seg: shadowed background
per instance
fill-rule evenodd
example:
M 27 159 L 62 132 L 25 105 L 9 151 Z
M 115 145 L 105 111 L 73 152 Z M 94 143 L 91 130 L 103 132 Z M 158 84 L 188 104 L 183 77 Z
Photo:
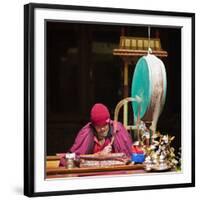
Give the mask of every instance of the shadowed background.
M 47 87 L 46 94 L 47 128 L 46 139 L 47 155 L 52 155 L 59 152 L 66 152 L 72 145 L 79 129 L 89 121 L 90 110 L 94 103 L 101 102 L 108 106 L 112 119 L 115 107 L 120 100 L 123 99 L 123 61 L 117 56 L 113 56 L 112 51 L 114 48 L 118 48 L 121 34 L 123 27 L 126 31 L 124 36 L 141 37 L 148 37 L 148 31 L 147 27 L 126 26 L 93 24 L 83 24 L 59 22 L 54 22 L 48 21 L 46 25 L 46 61 L 46 70 L 47 76 L 46 83 Z M 162 49 L 168 52 L 168 58 L 162 58 L 166 68 L 167 78 L 167 94 L 164 108 L 158 122 L 158 129 L 163 133 L 168 133 L 176 137 L 173 144 L 177 150 L 181 145 L 181 51 L 181 29 L 152 27 L 151 30 L 151 38 L 159 36 L 161 43 Z M 135 65 L 134 63 L 129 69 L 129 97 L 130 92 L 132 77 Z M 129 124 L 133 120 L 132 117 L 131 107 L 129 107 Z M 122 122 L 122 112 L 119 118 Z M 137 62 L 138 58 L 136 58 L 135 63 Z

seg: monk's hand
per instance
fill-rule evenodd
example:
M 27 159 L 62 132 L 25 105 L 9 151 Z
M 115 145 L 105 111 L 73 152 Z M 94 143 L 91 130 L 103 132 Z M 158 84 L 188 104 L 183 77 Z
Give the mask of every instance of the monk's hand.
M 108 154 L 112 152 L 112 148 L 111 144 L 107 145 L 101 152 L 103 154 Z

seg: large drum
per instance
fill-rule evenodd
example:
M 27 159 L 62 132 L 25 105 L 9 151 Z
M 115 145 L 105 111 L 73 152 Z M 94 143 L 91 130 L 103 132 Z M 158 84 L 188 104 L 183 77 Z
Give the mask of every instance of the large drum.
M 139 113 L 139 117 L 144 121 L 156 121 L 156 124 L 159 116 L 163 108 L 165 102 L 167 85 L 166 74 L 165 67 L 162 61 L 157 57 L 153 55 L 149 54 L 146 56 L 144 56 L 139 59 L 136 65 L 133 76 L 132 83 L 131 93 L 131 97 L 135 98 L 140 97 L 141 101 L 141 103 L 133 102 L 132 104 L 134 115 L 134 123 L 136 124 L 137 119 Z

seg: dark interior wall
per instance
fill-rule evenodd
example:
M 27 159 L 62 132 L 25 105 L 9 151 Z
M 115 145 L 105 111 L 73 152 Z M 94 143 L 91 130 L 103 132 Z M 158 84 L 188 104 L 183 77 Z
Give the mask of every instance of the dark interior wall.
M 167 92 L 165 105 L 162 113 L 159 119 L 158 124 L 158 128 L 161 132 L 170 134 L 175 136 L 175 141 L 174 139 L 173 144 L 176 148 L 177 151 L 180 146 L 181 148 L 181 29 L 164 29 L 160 31 L 162 36 L 161 41 L 165 50 L 168 51 L 168 57 L 163 60 L 165 64 L 167 76 Z
M 66 152 L 73 143 L 78 130 L 89 121 L 89 115 L 92 105 L 97 102 L 102 102 L 108 106 L 112 117 L 117 102 L 123 98 L 123 61 L 118 57 L 112 55 L 112 49 L 119 47 L 119 40 L 122 30 L 122 26 L 111 25 L 79 24 L 60 22 L 47 22 L 46 31 L 47 46 L 46 50 L 47 60 L 46 64 L 47 80 L 47 138 L 47 154 L 50 155 L 60 152 Z M 163 59 L 166 68 L 167 76 L 167 94 L 166 103 L 158 123 L 158 128 L 160 131 L 175 135 L 177 140 L 175 145 L 180 147 L 181 129 L 181 67 L 181 33 L 180 29 L 151 27 L 151 37 L 156 37 L 159 32 L 162 48 L 168 52 L 168 57 Z M 128 26 L 124 28 L 126 36 L 141 37 L 147 37 L 147 27 L 140 27 Z M 134 67 L 134 63 L 129 69 L 129 83 L 131 84 Z

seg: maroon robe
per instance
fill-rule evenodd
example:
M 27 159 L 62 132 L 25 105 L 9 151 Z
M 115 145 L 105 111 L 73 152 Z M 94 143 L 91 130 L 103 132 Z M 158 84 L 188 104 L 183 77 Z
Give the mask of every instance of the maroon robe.
M 84 154 L 91 154 L 93 153 L 94 143 L 95 130 L 92 125 L 91 123 L 87 123 L 78 133 L 77 136 L 73 145 L 70 149 L 69 151 L 72 152 L 76 153 L 77 155 Z M 129 157 L 131 156 L 132 152 L 131 148 L 132 144 L 132 140 L 130 135 L 124 127 L 120 122 L 117 122 L 115 138 L 112 146 L 115 153 L 124 153 Z M 108 136 L 112 137 L 113 133 L 113 121 L 110 121 L 110 128 Z

